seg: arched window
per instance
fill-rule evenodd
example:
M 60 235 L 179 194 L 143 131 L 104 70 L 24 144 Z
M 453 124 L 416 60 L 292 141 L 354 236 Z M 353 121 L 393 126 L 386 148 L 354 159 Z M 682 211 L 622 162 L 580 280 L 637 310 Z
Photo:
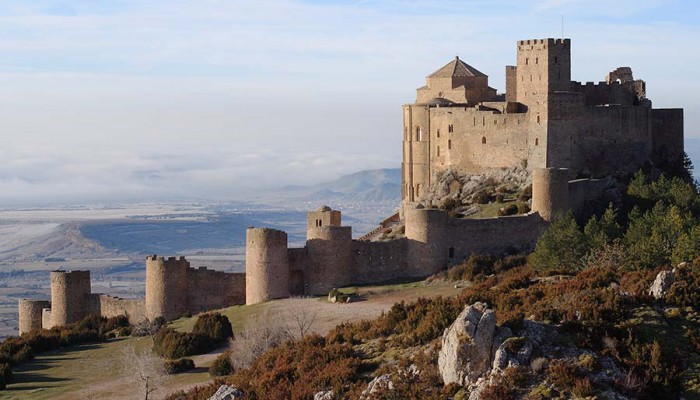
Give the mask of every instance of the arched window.
M 482 144 L 486 144 L 486 138 L 484 137 L 482 137 Z

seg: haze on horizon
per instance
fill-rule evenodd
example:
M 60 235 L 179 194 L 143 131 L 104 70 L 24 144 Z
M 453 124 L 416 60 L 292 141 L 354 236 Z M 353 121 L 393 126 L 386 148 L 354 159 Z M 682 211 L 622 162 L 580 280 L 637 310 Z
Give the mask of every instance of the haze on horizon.
M 647 94 L 656 108 L 684 107 L 686 137 L 700 136 L 700 81 L 695 70 L 700 61 L 696 40 L 700 36 L 699 7 L 694 1 L 622 1 L 540 0 L 531 2 L 354 0 L 167 1 L 11 0 L 0 3 L 0 118 L 4 140 L 0 149 L 0 205 L 39 203 L 206 198 L 231 199 L 251 190 L 294 184 L 313 184 L 363 169 L 400 167 L 401 155 L 401 104 L 415 100 L 415 89 L 424 83 L 424 77 L 457 55 L 490 77 L 490 85 L 504 92 L 504 66 L 514 64 L 517 39 L 561 37 L 561 19 L 564 15 L 564 36 L 572 38 L 572 79 L 599 82 L 614 67 L 631 66 L 636 77 L 647 81 Z

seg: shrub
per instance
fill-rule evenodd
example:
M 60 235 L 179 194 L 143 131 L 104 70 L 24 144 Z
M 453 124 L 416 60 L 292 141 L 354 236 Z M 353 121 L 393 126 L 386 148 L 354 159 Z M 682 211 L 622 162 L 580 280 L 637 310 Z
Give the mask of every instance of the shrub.
M 492 192 L 488 190 L 483 190 L 473 195 L 473 201 L 478 204 L 486 204 L 490 202 L 492 198 Z
M 132 335 L 137 337 L 150 336 L 155 335 L 162 327 L 166 325 L 166 320 L 162 317 L 156 317 L 153 321 L 146 319 L 138 323 L 134 326 L 132 331 Z
M 6 363 L 0 363 L 0 389 L 5 389 L 7 384 L 10 384 L 14 382 L 14 378 L 10 365 Z
M 586 397 L 591 395 L 594 393 L 594 389 L 593 384 L 589 378 L 584 377 L 582 378 L 576 378 L 571 388 L 571 392 L 578 397 Z
M 576 366 L 565 360 L 557 360 L 550 363 L 548 370 L 548 379 L 554 384 L 560 388 L 570 390 L 573 388 L 580 376 L 578 369 Z
M 208 371 L 211 376 L 223 376 L 232 374 L 234 371 L 233 365 L 231 361 L 232 353 L 230 350 L 226 350 L 215 359 L 210 367 Z
M 529 185 L 526 187 L 518 193 L 517 200 L 521 202 L 526 202 L 530 199 L 532 198 L 532 185 Z
M 255 360 L 249 369 L 237 370 L 227 381 L 244 392 L 248 398 L 263 399 L 302 399 L 313 398 L 315 393 L 322 390 L 332 390 L 338 398 L 344 398 L 343 394 L 347 392 L 351 382 L 358 380 L 362 363 L 351 346 L 347 344 L 329 343 L 322 337 L 312 334 L 299 341 L 288 341 L 281 345 L 270 350 Z
M 583 268 L 583 258 L 586 254 L 588 250 L 584 234 L 580 230 L 571 212 L 557 216 L 550 226 L 538 240 L 534 251 L 528 258 L 529 264 L 538 271 L 545 272 L 574 273 Z
M 166 361 L 164 365 L 166 370 L 168 374 L 175 374 L 184 372 L 192 370 L 195 368 L 195 364 L 193 360 L 189 358 L 182 358 L 177 360 L 170 360 Z
M 447 211 L 451 211 L 457 208 L 460 204 L 456 199 L 452 198 L 447 198 L 441 203 L 440 208 Z
M 221 343 L 233 336 L 232 326 L 227 317 L 219 313 L 207 313 L 199 316 L 192 330 L 192 334 L 205 336 L 215 343 Z
M 286 326 L 280 325 L 277 321 L 265 313 L 249 321 L 243 330 L 234 338 L 230 339 L 230 349 L 233 356 L 230 359 L 233 369 L 237 371 L 246 368 L 251 364 L 260 356 L 269 350 L 277 347 L 293 338 Z
M 481 255 L 472 255 L 465 262 L 453 267 L 449 270 L 447 275 L 450 280 L 474 280 L 477 276 L 490 275 L 494 273 L 493 269 L 495 261 L 492 257 Z
M 518 206 L 515 204 L 511 204 L 499 209 L 498 214 L 500 216 L 507 216 L 514 215 L 518 214 Z
M 526 214 L 530 212 L 531 210 L 530 206 L 526 203 L 520 203 L 516 206 L 518 207 L 518 214 Z
M 163 328 L 153 336 L 153 351 L 157 354 L 166 358 L 175 359 L 193 355 L 206 353 L 211 347 L 211 343 L 206 336 L 189 333 L 184 333 L 178 332 L 170 328 Z

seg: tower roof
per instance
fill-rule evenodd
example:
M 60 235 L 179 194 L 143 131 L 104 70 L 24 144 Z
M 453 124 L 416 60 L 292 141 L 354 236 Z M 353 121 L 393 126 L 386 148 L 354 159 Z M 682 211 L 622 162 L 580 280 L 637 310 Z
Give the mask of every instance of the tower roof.
M 461 60 L 456 56 L 454 60 L 451 61 L 447 64 L 441 68 L 429 75 L 428 78 L 441 78 L 481 76 L 487 76 L 468 64 Z

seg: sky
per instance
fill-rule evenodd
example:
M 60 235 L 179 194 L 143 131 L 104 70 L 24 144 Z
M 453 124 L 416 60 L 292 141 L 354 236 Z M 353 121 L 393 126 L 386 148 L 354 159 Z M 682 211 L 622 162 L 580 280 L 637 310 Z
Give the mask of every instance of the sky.
M 425 76 L 458 56 L 489 76 L 490 86 L 504 92 L 504 65 L 514 65 L 516 40 L 563 36 L 572 38 L 572 80 L 600 82 L 614 67 L 631 66 L 636 77 L 647 81 L 647 95 L 656 107 L 684 107 L 686 137 L 700 137 L 700 80 L 696 71 L 700 61 L 700 3 L 694 1 L 632 0 L 543 0 L 527 1 L 309 0 L 190 0 L 79 0 L 63 1 L 1 0 L 0 13 L 0 205 L 63 202 L 105 202 L 126 200 L 231 199 L 261 188 L 318 183 L 363 169 L 401 167 L 401 105 L 415 100 L 415 89 L 424 84 Z

